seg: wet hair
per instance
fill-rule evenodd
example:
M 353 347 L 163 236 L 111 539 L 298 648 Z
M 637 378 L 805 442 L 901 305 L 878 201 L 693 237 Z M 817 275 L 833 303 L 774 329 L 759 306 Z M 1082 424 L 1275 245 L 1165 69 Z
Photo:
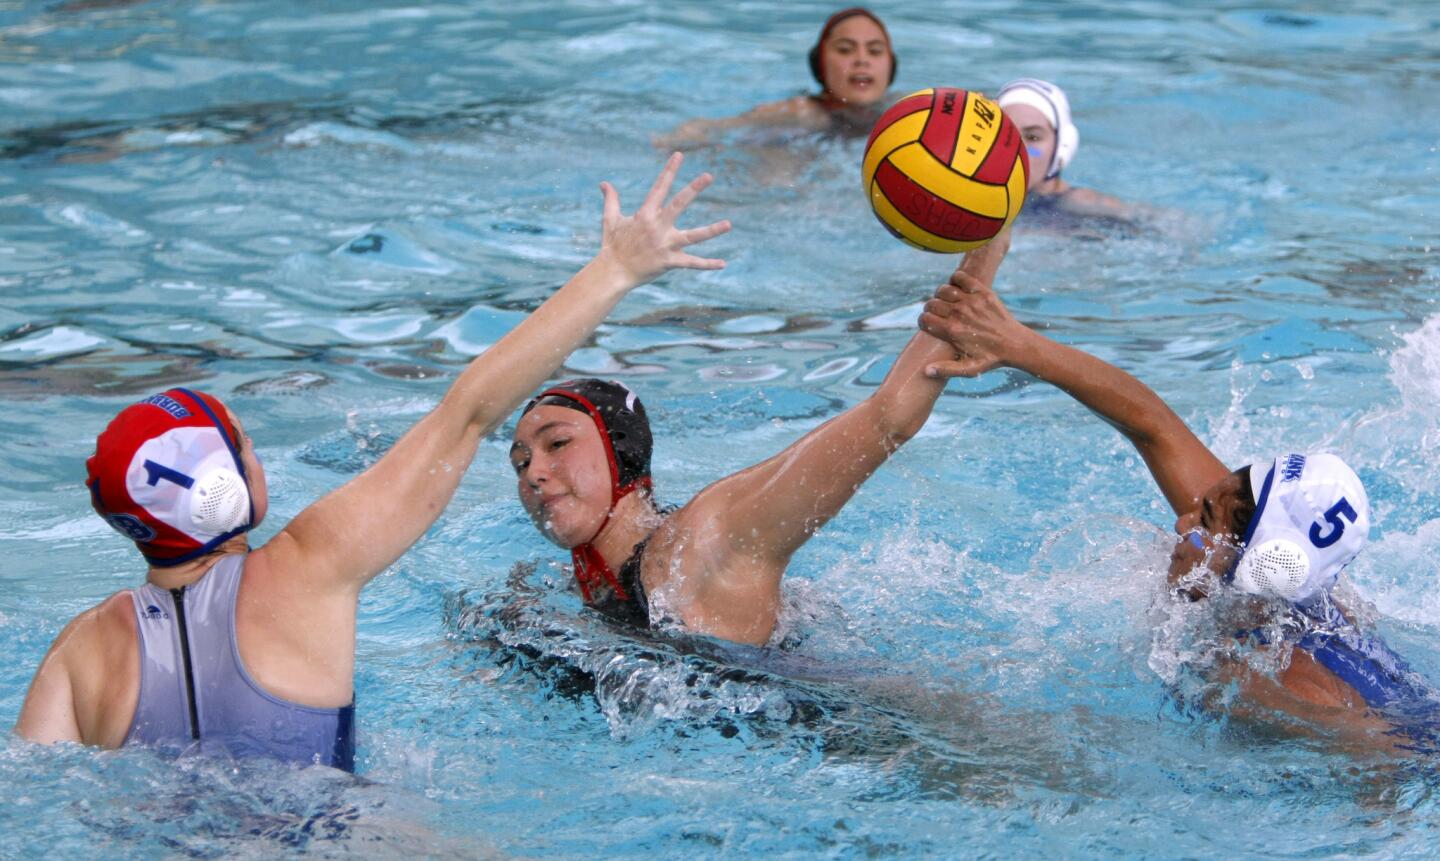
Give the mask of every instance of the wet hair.
M 1231 509 L 1230 516 L 1229 528 L 1237 541 L 1247 535 L 1250 523 L 1256 512 L 1256 503 L 1250 481 L 1250 474 L 1251 466 L 1247 466 L 1235 470 L 1232 474 L 1238 476 L 1240 480 L 1240 488 L 1237 505 Z
M 898 67 L 898 59 L 886 27 L 876 14 L 864 7 L 851 7 L 835 13 L 827 19 L 816 42 L 808 54 L 809 66 L 813 76 L 823 89 L 828 90 L 828 85 L 824 79 L 821 61 L 823 46 L 835 27 L 844 21 L 857 16 L 867 17 L 877 25 L 884 36 L 891 60 L 891 68 L 887 88 L 894 81 Z

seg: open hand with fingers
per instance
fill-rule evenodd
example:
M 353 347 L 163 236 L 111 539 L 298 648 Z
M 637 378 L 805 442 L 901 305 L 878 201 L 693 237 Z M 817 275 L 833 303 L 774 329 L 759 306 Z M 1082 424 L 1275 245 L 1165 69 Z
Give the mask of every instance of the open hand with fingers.
M 948 378 L 957 376 L 974 377 L 996 367 L 1013 365 L 1035 334 L 1016 320 L 989 286 L 981 280 L 958 269 L 925 305 L 919 320 L 920 329 L 951 344 L 960 356 L 956 361 L 934 363 L 926 367 L 927 376 Z
M 685 248 L 728 232 L 732 228 L 728 219 L 692 229 L 677 229 L 676 221 L 701 192 L 714 181 L 708 172 L 699 176 L 666 201 L 684 157 L 678 151 L 670 157 L 641 205 L 632 216 L 622 215 L 618 192 L 609 182 L 600 183 L 604 201 L 602 248 L 598 258 L 611 264 L 634 286 L 649 282 L 672 269 L 680 268 L 716 270 L 724 267 L 724 260 L 698 257 L 687 252 Z

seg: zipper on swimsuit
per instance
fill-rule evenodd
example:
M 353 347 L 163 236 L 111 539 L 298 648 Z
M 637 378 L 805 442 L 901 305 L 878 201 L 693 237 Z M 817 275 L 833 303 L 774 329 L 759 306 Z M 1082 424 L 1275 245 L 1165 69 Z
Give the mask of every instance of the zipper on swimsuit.
M 183 600 L 186 587 L 182 587 L 169 590 L 175 604 L 180 637 L 181 651 L 186 683 L 189 717 L 192 739 L 199 740 L 200 735 L 192 665 L 185 612 Z

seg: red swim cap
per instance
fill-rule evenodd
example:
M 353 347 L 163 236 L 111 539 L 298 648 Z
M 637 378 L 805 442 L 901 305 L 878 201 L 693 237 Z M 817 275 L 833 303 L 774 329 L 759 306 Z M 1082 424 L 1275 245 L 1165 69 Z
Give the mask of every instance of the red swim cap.
M 197 558 L 253 527 L 254 514 L 238 440 L 229 422 L 221 419 L 226 410 L 218 398 L 183 388 L 174 388 L 144 399 L 120 412 L 97 438 L 95 454 L 87 460 L 88 483 L 94 508 L 112 527 L 137 543 L 142 554 L 153 566 L 168 567 Z

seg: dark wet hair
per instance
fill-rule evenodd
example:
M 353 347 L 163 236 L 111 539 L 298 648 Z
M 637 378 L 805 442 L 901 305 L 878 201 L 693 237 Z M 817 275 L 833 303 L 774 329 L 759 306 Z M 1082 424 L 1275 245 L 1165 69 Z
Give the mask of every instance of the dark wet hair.
M 1256 502 L 1251 485 L 1250 476 L 1251 466 L 1247 466 L 1234 470 L 1232 474 L 1239 477 L 1241 486 L 1238 496 L 1238 504 L 1231 510 L 1229 527 L 1232 533 L 1238 540 L 1247 535 L 1250 523 L 1256 512 Z
M 844 21 L 857 16 L 867 17 L 878 26 L 885 38 L 892 64 L 887 87 L 894 81 L 898 67 L 898 58 L 886 27 L 877 15 L 865 7 L 851 7 L 835 13 L 827 19 L 817 40 L 808 55 L 809 66 L 814 78 L 828 92 L 828 85 L 824 79 L 821 60 L 823 44 L 835 27 Z

